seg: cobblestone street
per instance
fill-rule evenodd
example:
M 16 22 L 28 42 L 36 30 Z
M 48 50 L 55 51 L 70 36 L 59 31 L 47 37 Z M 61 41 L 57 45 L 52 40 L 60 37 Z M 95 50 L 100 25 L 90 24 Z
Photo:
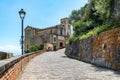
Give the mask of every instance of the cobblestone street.
M 40 55 L 36 57 L 28 63 L 28 64 L 23 72 L 22 76 L 21 74 L 19 80 L 120 80 L 120 73 L 110 70 L 98 67 L 95 66 L 87 63 L 82 62 L 77 60 L 71 59 L 65 56 L 64 53 L 65 49 L 60 49 L 62 50 L 59 50 L 55 52 L 47 52 Z

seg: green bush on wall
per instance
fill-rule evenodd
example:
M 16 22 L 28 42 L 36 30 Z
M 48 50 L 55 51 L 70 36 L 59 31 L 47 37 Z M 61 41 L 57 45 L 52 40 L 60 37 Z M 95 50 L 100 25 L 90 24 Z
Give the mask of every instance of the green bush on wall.
M 30 52 L 34 52 L 40 50 L 40 46 L 34 45 L 35 46 L 31 46 L 29 50 Z

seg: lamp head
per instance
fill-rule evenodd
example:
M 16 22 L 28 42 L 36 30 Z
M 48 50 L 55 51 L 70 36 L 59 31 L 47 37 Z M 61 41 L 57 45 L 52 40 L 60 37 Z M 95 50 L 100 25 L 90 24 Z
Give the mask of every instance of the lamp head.
M 20 18 L 23 19 L 24 19 L 24 18 L 26 14 L 26 13 L 22 8 L 19 12 Z

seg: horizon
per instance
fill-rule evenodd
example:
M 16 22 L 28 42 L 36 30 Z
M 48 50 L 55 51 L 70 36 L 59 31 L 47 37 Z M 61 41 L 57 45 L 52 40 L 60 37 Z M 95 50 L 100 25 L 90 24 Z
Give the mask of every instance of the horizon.
M 21 21 L 20 17 L 18 13 L 22 7 L 26 13 L 26 15 L 24 21 L 24 30 L 28 25 L 30 26 L 38 28 L 45 28 L 50 27 L 56 25 L 60 23 L 60 19 L 62 18 L 69 17 L 70 13 L 71 15 L 72 10 L 74 10 L 78 9 L 82 7 L 87 3 L 88 3 L 88 0 L 82 0 L 84 1 L 76 0 L 71 0 L 73 1 L 65 0 L 55 0 L 57 1 L 49 0 L 40 0 L 42 1 L 37 0 L 33 1 L 17 0 L 8 1 L 4 0 L 1 0 L 0 2 L 1 16 L 0 14 L 1 20 L 0 18 L 1 25 L 0 37 L 1 35 L 0 44 L 0 51 L 2 52 L 13 53 L 14 56 L 19 55 L 21 55 L 21 47 L 20 43 L 21 33 Z

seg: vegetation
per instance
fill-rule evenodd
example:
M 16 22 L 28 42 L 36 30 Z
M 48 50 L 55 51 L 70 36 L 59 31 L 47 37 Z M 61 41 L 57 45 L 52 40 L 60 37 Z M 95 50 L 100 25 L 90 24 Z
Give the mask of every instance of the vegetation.
M 34 45 L 30 47 L 29 52 L 34 52 L 42 49 L 42 47 L 40 46 Z
M 91 0 L 90 2 L 80 9 L 76 10 L 75 11 L 74 9 L 69 17 L 70 22 L 73 26 L 73 30 L 74 32 L 72 36 L 67 43 L 70 44 L 75 41 L 78 40 L 90 37 L 91 36 L 98 34 L 102 32 L 116 27 L 120 27 L 120 26 L 116 26 L 119 25 L 120 25 L 120 22 L 118 21 L 114 21 L 114 19 L 112 15 L 111 16 L 113 5 L 112 6 L 113 0 Z

